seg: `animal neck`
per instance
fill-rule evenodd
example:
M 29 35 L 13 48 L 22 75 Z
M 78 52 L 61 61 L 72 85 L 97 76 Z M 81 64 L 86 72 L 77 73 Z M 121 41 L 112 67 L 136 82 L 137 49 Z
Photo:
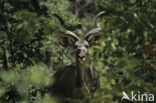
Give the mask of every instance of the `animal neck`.
M 87 59 L 85 60 L 81 60 L 77 58 L 76 59 L 76 65 L 78 69 L 78 77 L 80 81 L 82 88 L 83 92 L 87 94 L 90 93 L 89 89 L 85 81 L 85 74 L 86 76 L 85 72 L 86 67 L 87 68 L 86 64 L 87 66 Z
M 85 60 L 81 60 L 77 58 L 76 59 L 76 66 L 78 69 L 78 70 L 80 73 L 82 77 L 82 79 L 84 79 L 85 73 L 85 69 L 90 66 L 88 65 L 90 64 L 88 60 L 89 60 L 89 56 L 87 56 Z

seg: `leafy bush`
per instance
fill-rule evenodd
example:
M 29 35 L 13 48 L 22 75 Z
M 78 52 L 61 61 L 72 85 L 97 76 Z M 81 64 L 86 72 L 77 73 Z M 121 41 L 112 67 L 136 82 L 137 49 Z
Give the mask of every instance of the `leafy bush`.
M 49 93 L 45 91 L 44 94 L 44 96 L 41 96 L 41 92 L 39 91 L 45 90 L 45 88 L 51 85 L 52 85 L 53 78 L 52 80 L 52 74 L 47 67 L 43 64 L 37 64 L 39 65 L 29 67 L 25 70 L 16 69 L 7 71 L 1 71 L 0 76 L 2 79 L 3 80 L 0 85 L 2 89 L 1 90 L 1 102 L 8 102 L 10 103 L 12 101 L 21 103 L 19 102 L 23 101 L 23 103 L 27 101 L 27 102 L 36 103 L 36 102 L 39 103 L 42 101 L 46 101 L 43 103 L 48 103 L 51 101 L 55 102 L 54 101 L 54 100 L 50 95 Z M 16 96 L 11 96 L 12 94 L 8 93 L 13 90 Z
M 155 7 L 156 3 L 155 0 L 98 0 L 96 1 L 88 0 L 22 0 L 24 1 L 17 0 L 1 0 L 0 3 L 0 73 L 0 102 L 5 103 L 53 103 L 57 102 L 45 88 L 51 85 L 53 81 L 52 76 L 54 72 L 50 71 L 57 71 L 58 69 L 70 64 L 74 64 L 74 57 L 71 55 L 73 51 L 69 48 L 63 48 L 60 44 L 61 39 L 64 32 L 58 20 L 51 15 L 55 13 L 61 16 L 65 21 L 69 29 L 80 36 L 93 27 L 94 25 L 93 19 L 98 12 L 105 10 L 106 12 L 102 19 L 100 20 L 100 24 L 102 27 L 102 32 L 103 36 L 97 44 L 90 48 L 91 61 L 99 74 L 101 83 L 101 88 L 93 94 L 87 95 L 85 100 L 79 101 L 72 101 L 70 102 L 99 103 L 115 103 L 128 102 L 126 101 L 121 101 L 122 95 L 123 97 L 122 91 L 126 91 L 129 95 L 131 91 L 143 93 L 149 93 L 156 94 L 156 74 L 156 37 L 155 33 L 156 11 Z

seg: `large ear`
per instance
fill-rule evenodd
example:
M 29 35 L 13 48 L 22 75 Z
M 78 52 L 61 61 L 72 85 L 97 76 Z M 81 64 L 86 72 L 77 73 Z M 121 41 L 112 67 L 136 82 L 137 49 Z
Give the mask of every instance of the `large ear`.
M 66 47 L 73 46 L 74 42 L 75 41 L 71 38 L 70 37 L 69 35 L 64 35 L 62 38 L 62 40 L 60 42 L 62 46 Z
M 90 37 L 88 41 L 90 45 L 93 45 L 102 38 L 102 34 L 95 34 L 91 37 Z

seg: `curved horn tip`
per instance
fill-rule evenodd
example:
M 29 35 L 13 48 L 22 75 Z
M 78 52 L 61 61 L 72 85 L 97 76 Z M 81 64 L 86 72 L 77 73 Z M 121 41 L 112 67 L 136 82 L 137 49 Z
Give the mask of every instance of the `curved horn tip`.
M 98 16 L 105 13 L 107 11 L 102 11 L 98 13 L 97 16 Z

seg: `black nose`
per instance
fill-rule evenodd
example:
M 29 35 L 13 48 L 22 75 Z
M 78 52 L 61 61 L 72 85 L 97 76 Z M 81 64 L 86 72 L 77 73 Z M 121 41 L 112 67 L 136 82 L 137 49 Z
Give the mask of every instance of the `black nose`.
M 85 58 L 85 56 L 81 56 L 81 58 L 79 55 L 80 60 L 81 59 Z

